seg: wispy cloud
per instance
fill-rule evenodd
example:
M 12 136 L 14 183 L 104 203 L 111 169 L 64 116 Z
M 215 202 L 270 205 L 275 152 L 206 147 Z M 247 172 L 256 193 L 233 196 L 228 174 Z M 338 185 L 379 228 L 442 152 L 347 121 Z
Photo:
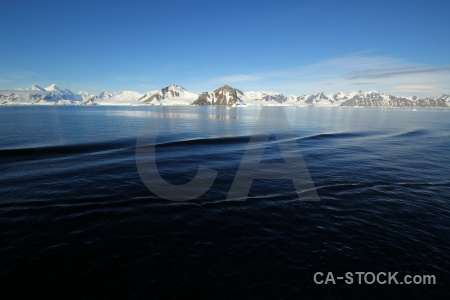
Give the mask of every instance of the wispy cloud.
M 305 94 L 321 92 L 353 91 L 357 85 L 359 89 L 374 89 L 394 94 L 426 96 L 450 92 L 450 66 L 432 66 L 409 62 L 392 56 L 376 56 L 369 53 L 356 53 L 349 55 L 330 59 L 311 64 L 289 69 L 267 71 L 269 72 L 230 75 L 213 78 L 213 82 L 240 84 L 239 88 L 246 90 L 274 90 L 289 94 Z
M 372 70 L 376 73 L 371 75 L 370 71 L 364 75 L 356 75 L 349 78 L 348 79 L 350 80 L 364 78 L 372 79 L 379 78 L 391 78 L 395 76 L 402 75 L 412 74 L 429 73 L 433 73 L 446 71 L 450 71 L 450 66 L 443 66 L 445 67 L 423 68 L 411 69 L 409 70 L 401 71 L 401 67 L 399 70 L 383 72 L 385 70 Z

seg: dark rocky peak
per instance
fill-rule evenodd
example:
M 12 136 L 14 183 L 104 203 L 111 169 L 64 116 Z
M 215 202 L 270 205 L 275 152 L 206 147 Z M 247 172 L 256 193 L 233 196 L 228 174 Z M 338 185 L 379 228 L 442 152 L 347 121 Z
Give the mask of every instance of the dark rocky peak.
M 219 92 L 238 93 L 242 94 L 244 93 L 240 90 L 228 85 L 225 85 L 213 91 L 216 93 Z

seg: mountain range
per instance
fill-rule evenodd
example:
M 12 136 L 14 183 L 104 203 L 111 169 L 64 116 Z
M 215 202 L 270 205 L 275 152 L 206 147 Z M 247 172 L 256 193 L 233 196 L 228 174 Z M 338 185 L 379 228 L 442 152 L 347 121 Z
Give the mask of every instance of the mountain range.
M 107 92 L 103 90 L 98 96 L 84 91 L 75 93 L 68 89 L 57 84 L 53 84 L 45 88 L 35 85 L 25 89 L 7 90 L 0 90 L 0 104 L 5 105 L 161 105 L 165 106 L 172 105 L 214 105 L 242 107 L 247 106 L 326 106 L 377 107 L 450 107 L 450 98 L 448 94 L 420 99 L 414 96 L 408 97 L 400 97 L 373 90 L 369 91 L 355 91 L 348 93 L 340 92 L 332 94 L 319 93 L 315 94 L 298 96 L 273 92 L 255 91 L 244 92 L 236 88 L 226 85 L 215 90 L 198 94 L 190 92 L 177 84 L 173 84 L 162 89 L 148 92 L 144 94 L 132 91 Z

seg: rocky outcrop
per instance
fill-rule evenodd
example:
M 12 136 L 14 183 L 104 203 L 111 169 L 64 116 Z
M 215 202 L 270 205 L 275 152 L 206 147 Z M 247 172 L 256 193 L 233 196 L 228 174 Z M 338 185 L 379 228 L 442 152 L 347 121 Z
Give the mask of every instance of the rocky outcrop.
M 242 91 L 233 87 L 226 85 L 211 92 L 205 92 L 199 95 L 199 97 L 191 104 L 196 105 L 226 105 L 230 106 L 238 103 L 244 94 Z

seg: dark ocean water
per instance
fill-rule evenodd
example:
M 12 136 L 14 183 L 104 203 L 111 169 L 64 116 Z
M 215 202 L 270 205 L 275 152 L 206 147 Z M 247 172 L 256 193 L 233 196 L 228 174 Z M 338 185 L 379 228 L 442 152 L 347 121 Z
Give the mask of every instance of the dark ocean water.
M 39 107 L 0 107 L 0 296 L 39 298 L 54 296 L 69 298 L 194 298 L 290 299 L 309 298 L 446 298 L 450 293 L 450 110 L 419 109 L 291 108 L 265 108 L 265 115 L 260 108 L 231 109 L 204 107 Z M 245 201 L 225 201 L 247 149 L 264 149 L 261 163 L 282 163 L 294 157 L 313 186 L 320 201 L 312 201 L 298 196 L 292 179 L 259 179 L 254 181 Z M 170 201 L 148 188 L 138 172 L 140 164 L 153 157 L 144 153 L 154 137 L 157 169 L 171 191 L 169 184 L 186 185 L 194 178 L 211 178 L 198 170 L 200 166 L 217 171 L 212 187 L 196 199 L 188 201 Z M 436 275 L 436 285 L 346 284 L 341 280 L 335 284 L 317 285 L 312 278 L 316 272 L 332 272 L 337 276 L 358 272 L 399 272 L 398 279 L 406 275 Z M 205 185 L 195 185 L 181 193 L 200 192 Z M 282 148 L 283 142 L 297 144 L 299 150 Z M 261 132 L 269 134 L 268 142 L 263 138 L 250 140 Z M 257 158 L 251 176 L 261 174 Z M 273 174 L 287 171 L 273 167 Z

